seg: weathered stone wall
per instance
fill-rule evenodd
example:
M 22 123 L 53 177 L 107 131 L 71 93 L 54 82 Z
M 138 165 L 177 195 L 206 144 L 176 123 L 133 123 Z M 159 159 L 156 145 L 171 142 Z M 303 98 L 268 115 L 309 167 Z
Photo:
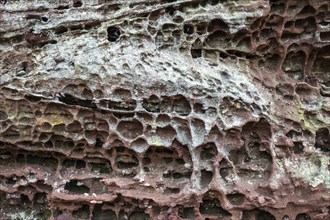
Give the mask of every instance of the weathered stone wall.
M 0 7 L 0 219 L 55 219 L 59 220 L 78 219 L 210 219 L 301 220 L 330 218 L 330 4 L 328 0 L 145 0 L 43 0 L 2 0 Z

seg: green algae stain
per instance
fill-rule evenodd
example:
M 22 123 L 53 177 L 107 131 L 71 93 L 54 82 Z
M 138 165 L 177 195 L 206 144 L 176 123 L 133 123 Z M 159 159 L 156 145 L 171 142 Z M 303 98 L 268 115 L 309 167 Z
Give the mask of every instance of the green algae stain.
M 330 188 L 330 172 L 328 168 L 329 162 L 330 159 L 325 156 L 317 155 L 313 155 L 307 159 L 302 160 L 293 162 L 291 162 L 291 169 L 294 177 L 299 178 L 300 178 L 305 182 L 314 187 L 318 186 L 320 184 L 324 184 L 329 190 Z
M 296 114 L 295 115 L 299 122 L 302 122 L 302 124 L 305 129 L 310 131 L 315 134 L 315 133 L 318 129 L 323 127 L 327 125 L 326 124 L 320 120 L 317 114 L 307 114 L 307 112 L 303 107 L 300 101 L 295 101 L 296 110 Z

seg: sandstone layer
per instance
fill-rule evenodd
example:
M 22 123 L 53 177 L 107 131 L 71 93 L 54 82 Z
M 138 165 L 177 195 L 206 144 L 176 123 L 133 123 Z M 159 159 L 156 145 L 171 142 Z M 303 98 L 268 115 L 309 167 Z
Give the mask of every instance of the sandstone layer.
M 80 219 L 188 219 L 301 220 L 330 219 L 330 4 L 328 0 L 114 0 L 1 0 L 0 7 L 0 219 L 55 219 L 59 220 Z

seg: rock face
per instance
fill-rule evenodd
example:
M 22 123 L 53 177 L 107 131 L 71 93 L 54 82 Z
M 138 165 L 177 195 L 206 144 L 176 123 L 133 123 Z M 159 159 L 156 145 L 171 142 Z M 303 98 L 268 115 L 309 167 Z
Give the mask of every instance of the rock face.
M 115 0 L 2 0 L 0 8 L 0 219 L 55 219 L 59 220 L 78 219 L 212 219 L 291 220 L 330 219 L 330 214 L 330 4 L 328 0 L 175 0 L 168 1 Z

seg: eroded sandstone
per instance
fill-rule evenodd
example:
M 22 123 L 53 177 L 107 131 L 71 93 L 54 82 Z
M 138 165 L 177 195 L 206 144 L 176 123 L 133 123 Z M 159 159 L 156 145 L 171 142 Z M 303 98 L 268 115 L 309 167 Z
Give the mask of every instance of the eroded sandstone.
M 330 69 L 328 64 L 330 55 L 330 6 L 328 0 L 234 0 L 122 1 L 88 0 L 34 1 L 6 0 L 1 2 L 0 13 L 0 219 L 131 219 L 224 219 L 287 220 L 330 219 L 330 130 Z

